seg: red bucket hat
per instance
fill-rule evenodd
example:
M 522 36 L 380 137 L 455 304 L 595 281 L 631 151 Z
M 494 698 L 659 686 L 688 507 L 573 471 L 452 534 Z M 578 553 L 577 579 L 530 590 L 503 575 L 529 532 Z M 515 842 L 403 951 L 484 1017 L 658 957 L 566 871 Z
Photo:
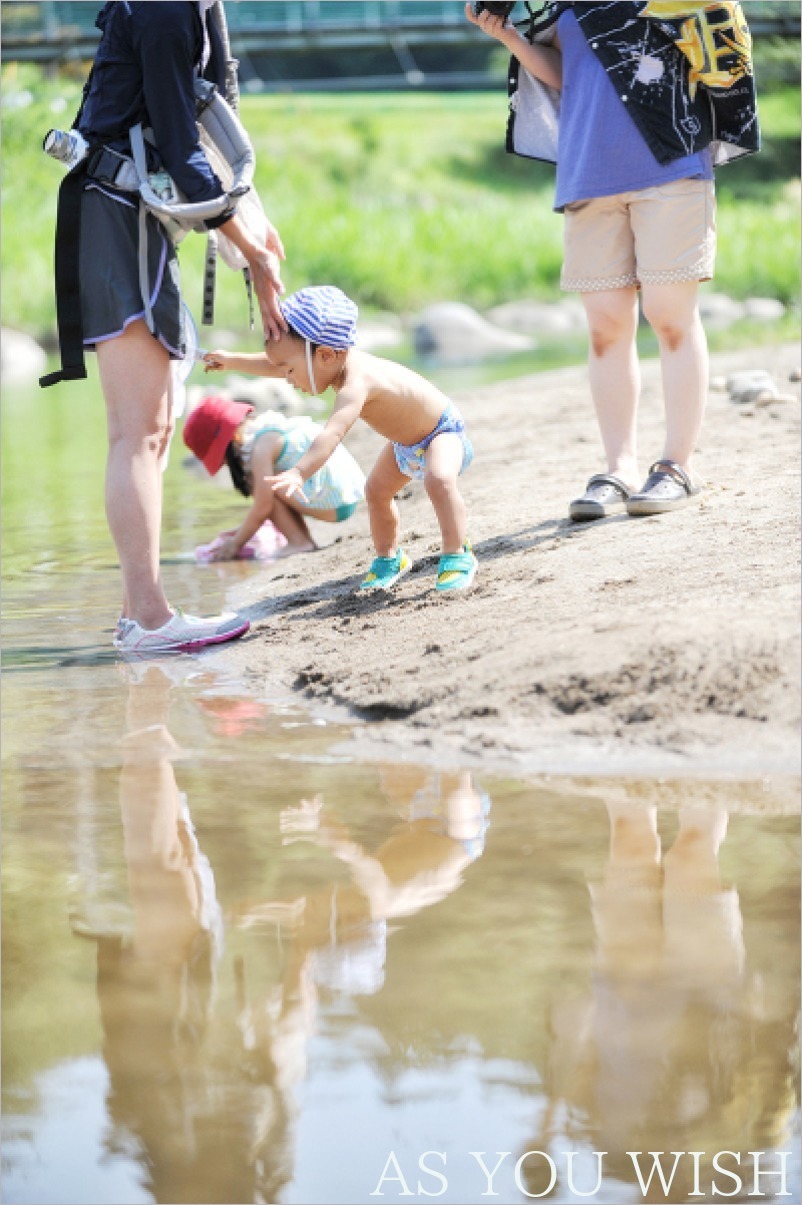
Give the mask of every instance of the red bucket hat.
M 223 465 L 227 448 L 237 428 L 254 409 L 251 405 L 230 400 L 220 396 L 212 396 L 204 399 L 189 415 L 184 425 L 183 438 L 186 445 L 204 465 L 211 475 L 216 474 Z

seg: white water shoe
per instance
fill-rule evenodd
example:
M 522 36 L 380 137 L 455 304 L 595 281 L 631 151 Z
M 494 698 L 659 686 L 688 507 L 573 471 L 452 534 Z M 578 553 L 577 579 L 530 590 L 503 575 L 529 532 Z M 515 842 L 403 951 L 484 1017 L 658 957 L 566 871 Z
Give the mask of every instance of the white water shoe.
M 205 618 L 187 615 L 176 609 L 170 620 L 155 630 L 144 629 L 135 621 L 123 617 L 119 621 L 113 639 L 114 648 L 124 653 L 155 653 L 192 650 L 236 639 L 248 631 L 250 623 L 232 612 Z

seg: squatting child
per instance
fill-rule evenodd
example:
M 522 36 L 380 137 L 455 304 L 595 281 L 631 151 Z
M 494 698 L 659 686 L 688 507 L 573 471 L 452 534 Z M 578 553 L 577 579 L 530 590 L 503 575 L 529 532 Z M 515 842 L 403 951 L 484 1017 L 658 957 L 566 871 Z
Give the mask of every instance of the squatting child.
M 360 417 L 387 441 L 368 477 L 365 493 L 376 556 L 360 586 L 362 590 L 389 589 L 413 566 L 410 556 L 399 544 L 399 514 L 395 496 L 412 479 L 422 479 L 438 519 L 443 543 L 435 589 L 442 592 L 466 589 L 473 583 L 478 564 L 466 536 L 466 509 L 456 481 L 474 457 L 461 415 L 452 402 L 432 384 L 406 367 L 356 349 L 357 306 L 341 290 L 330 286 L 305 288 L 279 303 L 290 332 L 268 343 L 266 353 L 225 357 L 225 367 L 268 377 L 283 377 L 301 390 L 316 395 L 331 387 L 336 396 L 333 412 L 321 432 L 294 465 L 265 479 L 283 501 L 306 500 L 305 484 L 327 464 L 356 420 Z M 210 368 L 223 367 L 222 353 L 212 352 L 205 359 Z
M 268 483 L 269 477 L 296 464 L 323 428 L 307 416 L 287 417 L 270 410 L 257 415 L 251 405 L 215 395 L 206 399 L 190 413 L 183 429 L 184 442 L 213 476 L 227 463 L 235 489 L 251 500 L 251 508 L 236 531 L 217 542 L 209 558 L 213 560 L 235 559 L 268 518 L 287 541 L 278 556 L 311 551 L 317 548 L 303 516 L 329 522 L 340 522 L 350 517 L 364 496 L 365 477 L 348 449 L 339 446 L 325 465 L 311 477 L 303 499 L 294 497 L 281 500 Z M 207 371 L 239 368 L 242 358 L 219 350 L 205 357 Z

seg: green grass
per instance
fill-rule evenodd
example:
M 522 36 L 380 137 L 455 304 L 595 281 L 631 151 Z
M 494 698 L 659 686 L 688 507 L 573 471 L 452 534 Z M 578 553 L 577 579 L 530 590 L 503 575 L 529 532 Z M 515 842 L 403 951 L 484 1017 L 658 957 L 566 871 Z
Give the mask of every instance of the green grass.
M 503 146 L 507 98 L 501 93 L 306 95 L 244 97 L 243 116 L 258 151 L 257 185 L 268 212 L 282 234 L 288 255 L 284 278 L 290 290 L 307 283 L 338 283 L 366 307 L 405 313 L 442 299 L 461 299 L 481 309 L 519 296 L 557 296 L 563 222 L 552 212 L 553 168 L 506 155 Z M 760 102 L 766 147 L 762 155 L 726 167 L 719 175 L 720 252 L 715 287 L 736 297 L 767 294 L 791 302 L 799 290 L 799 88 L 785 87 Z M 27 88 L 35 98 L 26 108 L 6 107 L 3 128 L 3 322 L 41 334 L 53 328 L 52 243 L 59 167 L 40 151 L 42 134 L 53 124 L 67 124 L 78 103 L 79 81 L 45 80 L 32 68 L 12 64 L 2 70 L 4 95 Z M 246 311 L 239 281 L 221 269 L 217 324 L 242 330 Z M 188 303 L 199 309 L 203 239 L 191 237 L 180 248 Z

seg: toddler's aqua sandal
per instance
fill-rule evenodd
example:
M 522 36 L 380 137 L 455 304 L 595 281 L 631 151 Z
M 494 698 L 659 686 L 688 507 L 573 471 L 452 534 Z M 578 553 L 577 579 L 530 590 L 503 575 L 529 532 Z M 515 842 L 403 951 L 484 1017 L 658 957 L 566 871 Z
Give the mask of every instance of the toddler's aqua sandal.
M 452 554 L 444 554 L 439 560 L 436 590 L 442 592 L 468 589 L 473 583 L 478 567 L 478 562 L 471 549 L 470 543 L 466 542 L 461 552 Z
M 373 561 L 367 574 L 361 583 L 360 590 L 366 591 L 380 589 L 386 590 L 392 587 L 398 579 L 412 568 L 413 561 L 403 549 L 399 549 L 395 557 L 376 557 Z

